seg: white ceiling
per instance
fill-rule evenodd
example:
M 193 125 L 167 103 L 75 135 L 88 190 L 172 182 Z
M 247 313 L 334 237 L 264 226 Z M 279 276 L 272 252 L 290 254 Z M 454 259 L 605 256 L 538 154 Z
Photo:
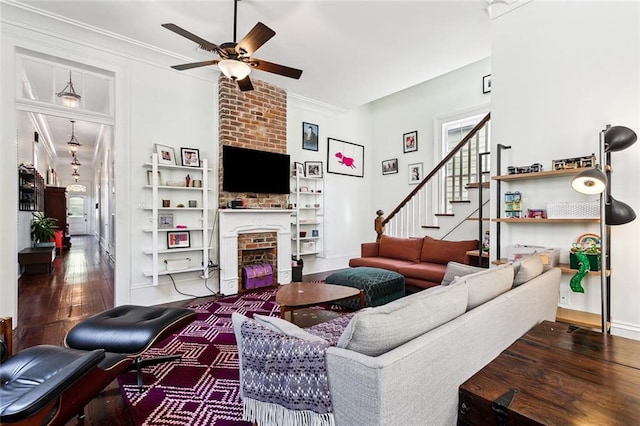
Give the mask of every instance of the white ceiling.
M 273 29 L 277 34 L 252 56 L 303 70 L 301 78 L 297 80 L 255 70 L 251 74 L 252 79 L 259 79 L 281 87 L 294 94 L 346 109 L 367 103 L 490 56 L 490 18 L 486 12 L 487 0 L 410 1 L 250 0 L 241 0 L 238 4 L 238 41 L 259 21 Z M 175 57 L 175 64 L 203 61 L 217 58 L 214 54 L 198 49 L 195 43 L 161 27 L 162 23 L 173 23 L 215 44 L 233 41 L 233 0 L 160 1 L 156 0 L 132 1 L 88 1 L 20 0 L 24 4 L 104 30 L 166 52 Z M 218 72 L 214 65 L 211 72 Z

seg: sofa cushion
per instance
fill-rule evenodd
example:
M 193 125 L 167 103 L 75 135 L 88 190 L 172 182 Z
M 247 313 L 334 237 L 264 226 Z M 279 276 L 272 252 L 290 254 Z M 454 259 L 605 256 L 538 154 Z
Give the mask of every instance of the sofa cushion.
M 445 265 L 450 261 L 454 261 L 460 263 L 464 263 L 467 251 L 478 249 L 478 240 L 451 241 L 443 240 L 438 240 L 425 236 L 420 256 L 420 260 L 424 262 L 431 262 Z
M 457 286 L 439 286 L 419 292 L 375 308 L 367 308 L 357 313 L 351 320 L 339 339 L 337 346 L 371 356 L 378 356 L 407 342 L 457 317 L 465 312 L 468 296 L 467 285 L 463 283 Z
M 423 242 L 423 238 L 400 238 L 383 235 L 382 236 L 379 242 L 379 256 L 396 259 L 406 260 L 414 262 L 419 262 Z
M 479 272 L 486 270 L 486 268 L 468 265 L 461 263 L 451 261 L 447 264 L 444 276 L 442 280 L 441 285 L 446 286 L 452 283 L 454 279 L 460 277 L 474 273 Z
M 253 318 L 260 324 L 269 329 L 276 332 L 289 336 L 309 341 L 326 341 L 318 336 L 311 334 L 294 324 L 281 318 L 262 315 L 258 314 L 254 314 Z
M 516 287 L 536 277 L 542 273 L 544 268 L 541 256 L 537 254 L 531 254 L 531 255 L 524 257 L 513 263 L 514 273 L 515 275 L 512 286 Z
M 467 311 L 481 305 L 507 291 L 512 287 L 514 272 L 512 264 L 506 264 L 497 267 L 456 278 L 448 287 L 455 286 L 466 283 L 468 287 L 468 301 L 466 309 Z
M 425 281 L 440 282 L 445 272 L 445 265 L 431 263 L 424 262 L 398 267 L 398 272 L 408 278 L 416 278 Z
M 392 271 L 397 272 L 399 268 L 405 266 L 414 265 L 415 263 L 411 261 L 381 257 L 361 257 L 359 258 L 354 258 L 350 259 L 349 264 L 350 267 L 369 267 L 380 268 Z

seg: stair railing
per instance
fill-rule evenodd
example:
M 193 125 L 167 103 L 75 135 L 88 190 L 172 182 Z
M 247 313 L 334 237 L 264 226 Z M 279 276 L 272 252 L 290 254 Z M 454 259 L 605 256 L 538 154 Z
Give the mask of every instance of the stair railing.
M 423 231 L 423 224 L 427 224 L 438 208 L 443 208 L 451 201 L 456 201 L 455 194 L 462 194 L 462 180 L 458 180 L 453 186 L 454 199 L 449 198 L 446 189 L 446 175 L 447 166 L 460 169 L 462 161 L 455 161 L 456 155 L 484 130 L 488 135 L 488 124 L 490 120 L 490 112 L 478 122 L 478 123 L 415 187 L 385 219 L 383 210 L 377 210 L 374 226 L 378 242 L 386 230 L 392 236 L 404 237 L 419 236 Z M 469 170 L 457 173 L 457 176 L 467 175 L 470 184 L 477 175 Z M 441 179 L 433 179 L 440 174 L 445 177 Z M 471 162 L 467 160 L 467 166 L 470 167 Z

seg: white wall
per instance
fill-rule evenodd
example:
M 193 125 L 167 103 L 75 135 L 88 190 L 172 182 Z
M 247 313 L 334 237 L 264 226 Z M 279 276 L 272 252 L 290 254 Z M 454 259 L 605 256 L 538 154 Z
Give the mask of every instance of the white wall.
M 547 171 L 551 169 L 551 160 L 586 155 L 598 151 L 598 132 L 608 124 L 626 126 L 640 132 L 639 60 L 640 56 L 640 4 L 636 2 L 550 2 L 534 1 L 492 21 L 492 107 L 493 143 L 511 145 L 513 149 L 503 152 L 503 173 L 506 165 L 526 165 L 536 162 L 542 163 Z M 640 338 L 640 283 L 637 272 L 637 254 L 634 248 L 640 236 L 640 219 L 632 223 L 612 228 L 611 316 L 613 333 Z M 506 224 L 502 226 L 502 247 L 515 243 L 543 245 L 563 248 L 562 261 L 568 261 L 568 250 L 579 235 L 588 232 L 598 232 L 598 227 L 579 224 L 544 226 Z M 637 189 L 637 166 L 640 162 L 640 143 L 624 151 L 612 154 L 613 167 L 612 194 L 640 213 L 640 193 Z M 571 190 L 569 179 L 553 179 L 509 186 L 524 192 L 525 208 L 545 208 L 545 202 L 590 199 Z M 571 308 L 600 313 L 599 278 L 590 276 L 582 282 L 586 294 L 570 293 Z M 566 285 L 570 276 L 565 275 L 562 286 Z
M 202 158 L 217 159 L 217 72 L 202 70 L 181 73 L 168 68 L 180 60 L 81 28 L 32 13 L 1 2 L 1 49 L 2 71 L 0 79 L 2 113 L 0 117 L 2 125 L 3 156 L 0 160 L 3 180 L 2 195 L 7 203 L 2 215 L 4 223 L 17 223 L 16 169 L 17 149 L 16 132 L 18 121 L 14 103 L 17 83 L 15 50 L 19 47 L 103 69 L 115 75 L 116 121 L 114 132 L 116 237 L 118 244 L 116 255 L 116 304 L 132 303 L 153 304 L 188 298 L 175 291 L 170 281 L 162 281 L 158 287 L 150 287 L 150 281 L 139 272 L 151 261 L 142 252 L 145 248 L 141 228 L 146 222 L 146 215 L 136 208 L 137 201 L 147 196 L 143 188 L 147 176 L 141 164 L 149 160 L 155 142 L 173 146 L 198 148 Z M 0 249 L 0 279 L 1 284 L 0 315 L 16 317 L 17 295 L 17 263 L 18 235 L 15 227 L 10 226 L 4 237 L 6 242 Z M 200 278 L 184 276 L 176 279 L 179 290 L 189 294 L 210 294 Z M 210 176 L 217 176 L 215 169 Z
M 375 164 L 371 159 L 375 154 L 375 145 L 372 138 L 369 107 L 365 106 L 347 111 L 289 94 L 288 98 L 287 135 L 287 150 L 291 157 L 291 162 L 322 161 L 325 181 L 324 200 L 324 234 L 325 258 L 303 257 L 305 274 L 347 267 L 349 258 L 359 256 L 361 242 L 376 239 L 373 230 L 373 220 L 375 216 L 371 201 L 370 190 L 376 171 Z M 327 138 L 332 138 L 365 146 L 363 178 L 327 173 Z M 319 125 L 319 148 L 317 152 L 302 149 L 302 121 Z
M 436 143 L 436 132 L 435 123 L 440 117 L 475 108 L 485 109 L 488 113 L 490 94 L 482 93 L 482 77 L 491 73 L 491 61 L 487 58 L 426 82 L 391 95 L 371 103 L 372 138 L 375 149 L 372 153 L 372 188 L 373 208 L 370 213 L 372 237 L 369 239 L 374 241 L 373 222 L 376 210 L 381 209 L 387 214 L 401 202 L 415 186 L 408 184 L 408 165 L 414 163 L 424 163 L 423 171 L 425 176 L 442 158 Z M 418 151 L 403 154 L 403 134 L 418 130 Z M 398 174 L 382 175 L 381 161 L 398 157 Z

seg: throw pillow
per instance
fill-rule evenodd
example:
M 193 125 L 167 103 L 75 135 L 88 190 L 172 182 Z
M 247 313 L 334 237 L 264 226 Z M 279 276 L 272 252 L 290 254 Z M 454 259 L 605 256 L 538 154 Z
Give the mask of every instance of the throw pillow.
M 514 271 L 516 271 L 512 286 L 516 287 L 523 284 L 540 275 L 544 269 L 544 265 L 541 256 L 535 253 L 528 256 L 524 257 L 513 263 Z
M 400 238 L 383 235 L 382 236 L 379 243 L 379 248 L 378 252 L 380 257 L 385 257 L 389 258 L 419 262 L 423 239 L 421 238 Z
M 466 310 L 470 310 L 485 303 L 510 289 L 513 282 L 513 267 L 510 263 L 496 267 L 488 269 L 455 279 L 451 286 L 455 286 L 465 282 L 468 287 L 468 300 Z
M 285 335 L 309 341 L 315 341 L 324 342 L 325 340 L 318 336 L 309 333 L 292 323 L 281 318 L 262 315 L 258 314 L 254 314 L 254 318 L 258 323 L 271 330 Z
M 447 265 L 444 276 L 441 283 L 442 286 L 446 286 L 452 283 L 454 279 L 460 277 L 474 273 L 486 270 L 486 268 L 484 268 L 468 265 L 461 263 L 451 261 L 447 263 Z
M 467 251 L 478 249 L 479 244 L 478 240 L 451 241 L 434 239 L 430 237 L 425 236 L 420 256 L 420 260 L 424 262 L 428 262 L 446 265 L 449 261 L 453 261 L 461 263 L 465 261 Z
M 467 286 L 463 284 L 458 286 L 436 286 L 378 307 L 362 310 L 355 314 L 340 337 L 337 346 L 370 356 L 378 356 L 391 350 L 463 314 L 466 308 L 468 295 Z

